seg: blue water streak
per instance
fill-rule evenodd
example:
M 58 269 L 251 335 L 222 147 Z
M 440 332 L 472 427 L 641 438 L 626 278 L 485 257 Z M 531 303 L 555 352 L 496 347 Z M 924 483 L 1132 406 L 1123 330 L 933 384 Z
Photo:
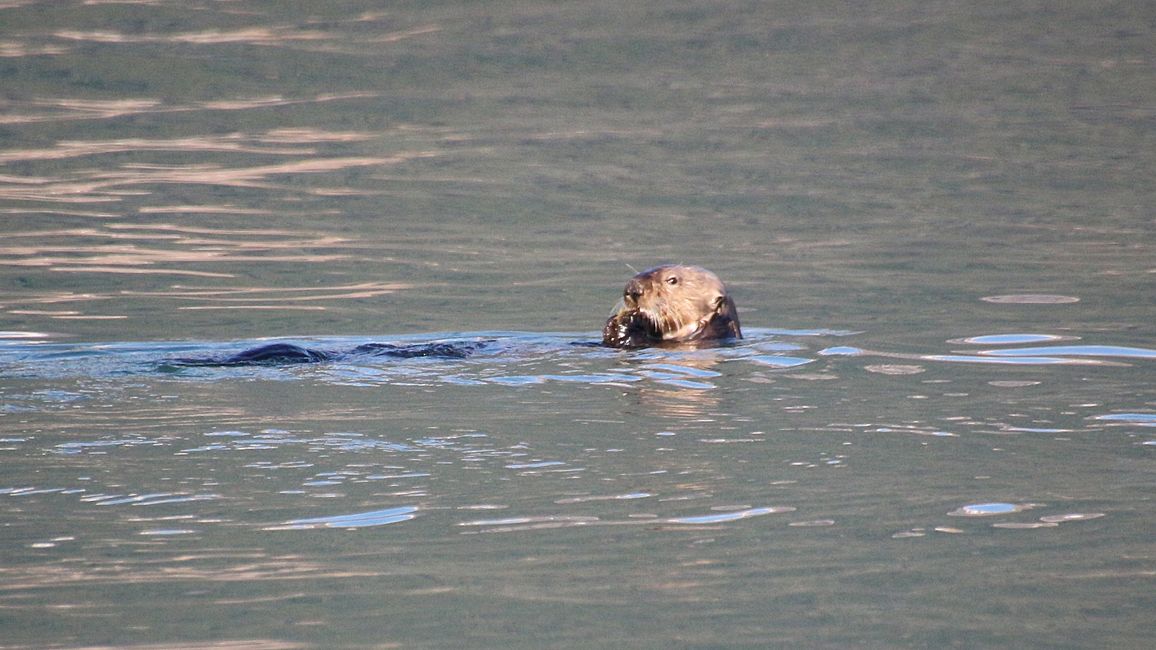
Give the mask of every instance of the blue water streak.
M 1144 348 L 1102 345 L 1077 345 L 1073 346 L 1047 346 L 980 351 L 981 355 L 1007 357 L 1053 356 L 1073 356 L 1114 357 L 1156 359 L 1156 350 Z
M 379 526 L 405 521 L 413 519 L 418 508 L 414 506 L 404 506 L 388 509 L 359 513 L 313 518 L 290 520 L 278 529 L 293 529 L 340 528 L 346 529 L 361 528 Z

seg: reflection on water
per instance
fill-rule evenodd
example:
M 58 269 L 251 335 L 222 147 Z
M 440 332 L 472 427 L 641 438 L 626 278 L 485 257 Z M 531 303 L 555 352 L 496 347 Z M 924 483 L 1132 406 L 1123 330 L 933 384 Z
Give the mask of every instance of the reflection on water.
M 161 100 L 145 98 L 108 100 L 71 98 L 42 98 L 10 103 L 18 112 L 0 116 L 0 124 L 12 124 L 122 118 L 136 115 L 158 113 L 177 113 L 193 111 L 229 111 L 288 106 L 305 103 L 327 102 L 370 97 L 375 95 L 366 93 L 324 94 L 308 98 L 289 98 L 273 96 L 206 101 L 187 105 L 170 105 Z M 61 142 L 57 150 L 69 148 L 71 143 Z M 197 147 L 204 147 L 204 139 L 198 139 Z M 242 151 L 230 147 L 229 151 Z M 33 160 L 38 156 L 32 151 Z
M 93 172 L 87 177 L 49 177 L 27 178 L 0 188 L 0 199 L 76 203 L 119 201 L 123 196 L 141 196 L 150 192 L 143 189 L 121 189 L 145 185 L 181 184 L 200 185 L 214 185 L 243 188 L 278 189 L 284 191 L 295 191 L 294 185 L 276 185 L 271 182 L 272 177 L 296 174 L 330 173 L 356 167 L 389 165 L 431 155 L 427 152 L 407 152 L 388 157 L 366 157 L 319 159 L 313 158 L 277 164 L 246 167 L 222 167 L 215 165 L 168 166 L 161 168 L 150 166 L 128 166 L 113 172 L 101 170 Z M 337 187 L 311 187 L 299 191 L 327 195 L 359 192 L 352 189 Z M 117 143 L 137 150 L 132 143 Z M 206 149 L 204 142 L 192 149 Z
M 129 44 L 136 43 L 155 43 L 209 45 L 240 43 L 252 45 L 288 47 L 321 52 L 352 51 L 358 40 L 362 40 L 366 43 L 390 43 L 412 37 L 438 32 L 440 28 L 434 24 L 407 30 L 373 34 L 372 38 L 356 39 L 351 44 L 348 32 L 331 32 L 286 26 L 259 27 L 235 30 L 212 30 L 197 32 L 158 34 L 129 34 L 111 31 L 95 31 L 85 32 L 70 30 L 61 30 L 51 34 L 56 38 L 68 41 L 87 41 L 99 43 Z M 366 13 L 352 20 L 359 22 L 381 22 L 385 14 Z M 314 47 L 307 44 L 322 41 L 322 46 Z
M 346 242 L 340 238 L 281 231 L 265 231 L 257 230 L 216 232 L 205 229 L 189 229 L 170 224 L 158 224 L 146 227 L 126 227 L 121 223 L 103 229 L 19 232 L 10 234 L 17 241 L 46 241 L 40 245 L 19 245 L 0 248 L 0 254 L 8 256 L 6 263 L 13 266 L 44 267 L 54 272 L 101 273 L 147 273 L 212 277 L 233 277 L 232 274 L 176 268 L 155 268 L 157 264 L 179 265 L 190 263 L 307 261 L 321 262 L 339 259 L 344 255 L 301 255 L 283 256 L 274 253 L 286 249 L 295 250 L 304 247 L 336 247 Z M 88 245 L 74 243 L 69 246 L 52 245 L 63 240 L 77 241 L 86 239 L 101 242 Z M 142 244 L 151 241 L 151 246 Z
M 418 508 L 410 505 L 378 511 L 304 519 L 298 519 L 287 522 L 279 527 L 271 527 L 267 530 L 281 530 L 327 528 L 359 528 L 379 526 L 407 521 L 413 518 Z
M 884 2 L 826 7 L 807 2 L 331 3 L 0 0 L 0 627 L 5 647 L 615 647 L 897 647 L 1148 647 L 1151 643 L 1151 453 L 1156 450 L 1156 335 L 1152 321 L 1153 20 L 1147 3 L 967 4 Z M 713 349 L 617 351 L 591 345 L 629 270 L 671 261 L 708 265 L 728 282 L 748 327 L 746 340 Z M 276 341 L 341 352 L 318 364 L 181 365 L 173 359 L 219 359 Z M 447 345 L 491 341 L 471 355 L 398 359 L 353 352 L 365 344 Z
M 24 161 L 64 159 L 85 156 L 96 156 L 127 152 L 168 151 L 193 151 L 215 153 L 240 153 L 270 155 L 309 155 L 317 153 L 308 143 L 339 142 L 353 142 L 371 139 L 373 135 L 365 133 L 337 133 L 301 128 L 297 129 L 275 129 L 260 135 L 251 137 L 238 133 L 216 136 L 171 139 L 167 140 L 132 138 L 109 141 L 71 141 L 59 142 L 52 149 L 29 150 L 8 150 L 0 153 L 0 163 L 6 164 Z M 158 207 L 145 211 L 156 212 Z

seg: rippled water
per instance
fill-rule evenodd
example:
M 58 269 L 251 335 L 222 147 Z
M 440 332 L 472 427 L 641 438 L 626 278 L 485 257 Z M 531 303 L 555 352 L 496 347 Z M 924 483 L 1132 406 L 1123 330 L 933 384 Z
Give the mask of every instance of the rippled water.
M 49 620 L 66 626 L 50 638 L 67 644 L 257 638 L 310 643 L 436 645 L 467 637 L 485 645 L 508 642 L 502 625 L 521 625 L 520 643 L 585 643 L 591 631 L 651 625 L 642 645 L 872 639 L 884 643 L 964 633 L 939 619 L 976 611 L 967 594 L 982 592 L 991 608 L 980 645 L 1025 638 L 1010 622 L 1059 608 L 1056 630 L 1084 629 L 1066 621 L 1100 601 L 1117 630 L 1089 626 L 1082 644 L 1110 637 L 1139 642 L 1143 630 L 1154 413 L 1124 411 L 1137 403 L 1120 388 L 1149 392 L 1156 349 L 1080 345 L 1018 346 L 1059 337 L 1037 334 L 975 336 L 923 354 L 874 352 L 850 345 L 868 337 L 863 332 L 750 330 L 742 343 L 714 349 L 619 351 L 587 346 L 596 335 L 495 332 L 389 339 L 395 344 L 488 342 L 467 359 L 353 357 L 321 363 L 225 367 L 180 367 L 173 358 L 216 358 L 268 341 L 121 343 L 65 343 L 22 336 L 3 345 L 6 482 L 0 489 L 10 553 L 5 569 L 11 630 L 33 645 Z M 82 616 L 35 613 L 50 602 L 95 611 L 117 622 L 95 625 Z M 351 349 L 370 340 L 346 337 L 294 340 L 321 349 Z M 898 606 L 913 619 L 867 625 Z M 826 607 L 859 621 L 852 630 L 827 619 Z M 1027 584 L 1039 593 L 1008 613 Z M 1044 630 L 1032 639 L 1058 641 L 1057 632 Z
M 1155 15 L 1147 3 L 970 5 L 894 2 L 830 6 L 799 2 L 471 3 L 14 2 L 0 2 L 0 639 L 2 647 L 1149 647 L 1152 636 L 1156 348 L 1152 169 L 1156 163 Z M 746 339 L 716 348 L 618 351 L 597 346 L 598 330 L 632 272 L 667 260 L 701 264 L 723 276 L 737 299 Z M 178 360 L 220 358 L 275 341 L 342 353 L 369 344 L 461 346 L 470 355 L 410 359 L 343 353 L 325 362 L 208 367 Z

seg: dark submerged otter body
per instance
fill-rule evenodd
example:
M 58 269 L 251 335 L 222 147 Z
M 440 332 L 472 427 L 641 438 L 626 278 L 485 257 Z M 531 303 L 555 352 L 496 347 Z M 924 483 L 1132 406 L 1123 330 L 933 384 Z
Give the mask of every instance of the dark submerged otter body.
M 742 338 L 741 330 L 736 307 L 725 286 L 715 274 L 700 267 L 680 265 L 663 265 L 638 273 L 625 286 L 622 299 L 602 330 L 603 344 L 612 347 L 631 348 L 677 344 L 693 344 L 702 342 Z
M 335 361 L 360 356 L 382 357 L 402 359 L 427 358 L 460 359 L 468 357 L 486 345 L 486 341 L 456 343 L 429 343 L 406 345 L 398 345 L 382 343 L 372 343 L 360 345 L 347 352 L 342 352 L 312 349 L 288 343 L 275 343 L 257 347 L 224 358 L 212 359 L 174 359 L 169 362 L 179 366 L 230 366 L 275 365 Z

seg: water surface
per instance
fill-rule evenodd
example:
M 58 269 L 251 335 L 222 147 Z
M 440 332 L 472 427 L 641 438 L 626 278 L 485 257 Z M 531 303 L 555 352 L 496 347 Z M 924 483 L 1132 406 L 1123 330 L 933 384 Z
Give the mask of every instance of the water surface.
M 9 647 L 933 647 L 1148 647 L 1153 634 L 1153 455 L 1156 451 L 1153 196 L 1156 15 L 1147 3 L 1067 4 L 716 2 L 455 3 L 49 2 L 0 2 L 0 636 Z M 632 271 L 668 261 L 707 265 L 732 287 L 747 339 L 705 350 L 609 350 L 591 344 Z M 316 364 L 189 368 L 172 359 L 220 357 L 275 340 L 342 351 L 366 344 L 486 343 L 467 358 L 394 359 L 353 356 Z

